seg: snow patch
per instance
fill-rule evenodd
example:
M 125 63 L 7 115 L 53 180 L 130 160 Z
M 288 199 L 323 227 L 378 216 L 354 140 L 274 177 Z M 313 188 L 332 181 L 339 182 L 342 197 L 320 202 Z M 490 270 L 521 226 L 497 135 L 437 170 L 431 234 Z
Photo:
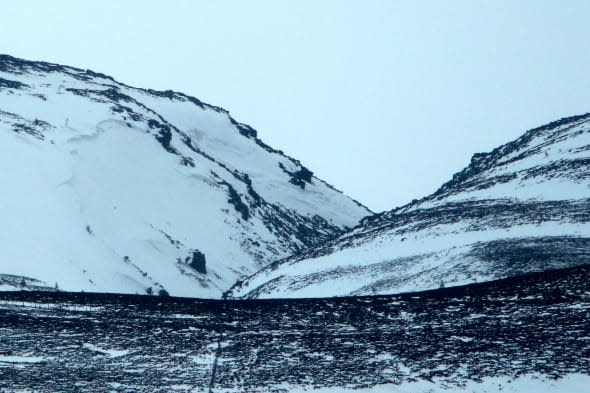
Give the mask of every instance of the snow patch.
M 104 355 L 108 355 L 109 357 L 114 358 L 125 356 L 129 354 L 130 352 L 131 351 L 127 350 L 103 349 L 89 343 L 83 343 L 82 347 L 93 352 L 99 353 Z

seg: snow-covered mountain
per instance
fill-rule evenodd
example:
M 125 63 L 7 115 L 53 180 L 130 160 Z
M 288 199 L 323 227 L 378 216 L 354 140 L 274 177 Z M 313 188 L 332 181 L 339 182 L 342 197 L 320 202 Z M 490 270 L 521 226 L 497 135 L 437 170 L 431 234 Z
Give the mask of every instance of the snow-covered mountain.
M 430 196 L 391 211 L 365 218 L 357 227 L 335 240 L 274 263 L 234 286 L 233 295 L 248 297 L 318 297 L 369 294 L 384 294 L 435 288 L 513 276 L 523 273 L 590 263 L 590 113 L 557 121 L 527 132 L 519 138 L 488 153 L 474 155 L 471 164 Z
M 32 62 L 1 55 L 0 63 L 0 288 L 44 288 L 59 285 L 60 289 L 137 293 L 169 293 L 175 295 L 217 297 L 242 275 L 251 274 L 272 261 L 339 235 L 370 213 L 366 208 L 319 179 L 298 161 L 262 143 L 254 129 L 233 119 L 226 110 L 206 104 L 182 93 L 139 89 L 120 83 L 105 75 L 86 70 L 42 62 Z

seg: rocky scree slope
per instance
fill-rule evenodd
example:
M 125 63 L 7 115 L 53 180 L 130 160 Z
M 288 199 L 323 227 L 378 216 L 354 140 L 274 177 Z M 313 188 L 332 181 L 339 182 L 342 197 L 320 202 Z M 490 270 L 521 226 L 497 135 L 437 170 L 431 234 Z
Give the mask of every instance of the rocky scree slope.
M 227 111 L 181 93 L 133 88 L 97 72 L 48 63 L 27 61 L 1 54 L 0 62 L 0 231 L 0 289 L 33 289 L 55 287 L 71 291 L 99 291 L 217 297 L 242 275 L 251 274 L 270 262 L 335 237 L 370 213 L 366 208 L 319 179 L 298 161 L 262 143 L 254 129 L 233 119 Z
M 519 138 L 488 153 L 474 155 L 469 166 L 455 175 L 434 194 L 397 209 L 365 218 L 359 225 L 335 240 L 274 263 L 233 287 L 233 295 L 253 298 L 292 297 L 315 297 L 395 293 L 491 280 L 531 272 L 590 263 L 590 114 L 563 119 L 529 131 Z
M 112 294 L 29 292 L 0 293 L 0 389 L 11 391 L 60 392 L 90 391 L 97 392 L 290 392 L 481 392 L 574 392 L 564 384 L 575 374 L 581 381 L 577 392 L 586 392 L 590 377 L 590 267 L 585 266 L 533 274 L 487 283 L 391 296 L 320 299 L 223 301 Z

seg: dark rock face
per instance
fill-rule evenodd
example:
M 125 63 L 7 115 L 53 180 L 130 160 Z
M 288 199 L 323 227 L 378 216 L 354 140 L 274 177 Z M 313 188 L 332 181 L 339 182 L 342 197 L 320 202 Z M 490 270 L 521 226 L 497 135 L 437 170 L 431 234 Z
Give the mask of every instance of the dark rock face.
M 198 250 L 193 250 L 191 257 L 187 258 L 188 260 L 189 266 L 198 272 L 202 274 L 207 274 L 205 253 L 204 254 Z
M 437 386 L 460 387 L 467 382 L 493 377 L 516 378 L 530 373 L 555 379 L 573 373 L 590 374 L 590 341 L 586 339 L 590 334 L 590 266 L 544 272 L 487 283 L 393 296 L 361 297 L 308 300 L 234 301 L 210 301 L 143 296 L 78 293 L 18 292 L 0 294 L 0 327 L 4 339 L 0 340 L 0 389 L 28 389 L 40 392 L 91 390 L 97 392 L 146 392 L 188 391 L 210 387 L 214 391 L 251 392 L 289 392 L 285 384 L 296 387 L 318 387 L 364 388 L 378 385 L 431 381 Z
M 288 170 L 280 162 L 279 167 L 291 177 L 289 182 L 300 187 L 300 188 L 305 189 L 305 183 L 312 183 L 313 174 L 310 170 L 302 166 L 297 170 L 293 172 Z
M 20 89 L 25 87 L 29 86 L 25 84 L 17 81 L 8 80 L 3 78 L 0 78 L 0 89 L 4 88 L 7 89 Z
M 233 187 L 229 183 L 225 182 L 219 182 L 227 188 L 228 197 L 228 201 L 241 216 L 244 221 L 248 221 L 250 217 L 250 212 L 248 207 L 242 200 L 240 196 Z

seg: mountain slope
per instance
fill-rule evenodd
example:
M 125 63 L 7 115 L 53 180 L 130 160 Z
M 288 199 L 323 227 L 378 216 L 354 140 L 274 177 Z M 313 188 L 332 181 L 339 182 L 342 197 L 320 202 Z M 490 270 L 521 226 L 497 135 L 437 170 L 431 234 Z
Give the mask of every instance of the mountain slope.
M 399 292 L 426 289 L 505 277 L 530 272 L 590 263 L 590 114 L 560 120 L 529 131 L 519 138 L 486 154 L 475 154 L 470 165 L 432 195 L 397 209 L 365 218 L 357 227 L 335 240 L 272 264 L 234 287 L 233 295 L 251 297 L 317 297 Z
M 0 59 L 0 205 L 0 288 L 34 288 L 54 286 L 73 291 L 158 292 L 189 296 L 217 297 L 240 276 L 252 273 L 271 261 L 334 237 L 358 223 L 369 211 L 316 177 L 296 160 L 264 144 L 251 127 L 237 122 L 224 109 L 206 104 L 193 97 L 170 91 L 161 92 L 130 87 L 100 73 L 47 63 L 26 61 L 3 55 Z

